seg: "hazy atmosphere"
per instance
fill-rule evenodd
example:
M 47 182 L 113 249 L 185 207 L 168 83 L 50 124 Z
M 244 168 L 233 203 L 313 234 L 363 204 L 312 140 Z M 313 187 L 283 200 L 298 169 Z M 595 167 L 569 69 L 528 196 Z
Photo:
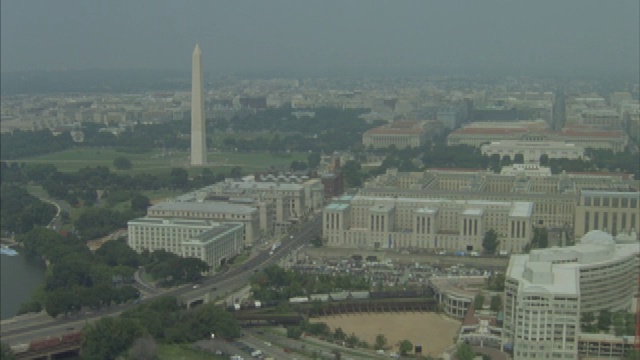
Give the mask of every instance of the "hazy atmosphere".
M 1 71 L 6 72 L 30 70 L 133 69 L 189 70 L 192 47 L 197 41 L 201 44 L 207 70 L 218 73 L 343 74 L 400 74 L 432 71 L 459 72 L 509 72 L 517 74 L 563 75 L 603 74 L 638 76 L 640 34 L 638 1 L 385 1 L 190 1 L 186 3 L 165 0 L 115 1 L 28 1 L 2 0 L 1 17 Z

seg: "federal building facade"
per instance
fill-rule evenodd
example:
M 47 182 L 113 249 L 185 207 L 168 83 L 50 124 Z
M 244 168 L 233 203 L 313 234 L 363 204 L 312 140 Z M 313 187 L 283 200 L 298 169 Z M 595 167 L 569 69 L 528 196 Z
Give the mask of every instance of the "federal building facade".
M 450 133 L 447 137 L 447 145 L 467 145 L 480 148 L 484 144 L 490 144 L 491 142 L 507 140 L 529 142 L 547 142 L 551 141 L 572 144 L 579 147 L 609 150 L 616 152 L 622 152 L 628 144 L 629 138 L 623 130 L 605 130 L 588 126 L 575 125 L 566 127 L 558 131 L 549 131 L 548 124 L 543 120 L 535 120 L 533 121 L 498 122 L 477 122 L 468 124 Z
M 366 131 L 363 135 L 363 143 L 364 147 L 383 148 L 394 146 L 399 149 L 411 147 L 418 147 L 423 146 L 430 137 L 436 132 L 441 130 L 441 125 L 432 121 L 419 121 L 406 120 L 402 121 L 398 121 Z
M 575 223 L 575 233 L 576 237 L 582 236 L 592 230 L 601 230 L 606 231 L 615 236 L 621 233 L 637 233 L 640 222 L 640 192 L 636 191 L 625 191 L 583 190 L 580 195 L 579 201 L 576 208 Z
M 198 219 L 164 218 L 144 217 L 128 221 L 128 245 L 137 252 L 163 250 L 184 257 L 200 258 L 214 269 L 242 251 L 244 239 L 244 224 L 237 222 L 227 222 L 221 223 L 209 220 Z
M 219 222 L 238 222 L 243 224 L 243 245 L 248 246 L 253 245 L 258 238 L 260 234 L 259 230 L 260 222 L 257 209 L 253 206 L 214 201 L 197 202 L 185 201 L 168 201 L 148 207 L 147 216 L 151 217 L 168 219 L 177 218 L 188 220 L 211 220 Z
M 504 140 L 494 141 L 490 143 L 481 145 L 480 149 L 482 154 L 488 156 L 497 155 L 501 157 L 508 156 L 513 160 L 517 154 L 522 155 L 524 163 L 539 163 L 541 157 L 545 155 L 550 159 L 568 159 L 575 160 L 584 158 L 584 148 L 573 144 L 556 141 L 536 141 Z
M 514 359 L 533 359 L 548 358 L 577 359 L 581 332 L 580 323 L 580 314 L 588 312 L 597 313 L 603 310 L 614 311 L 631 309 L 632 299 L 637 290 L 639 243 L 634 239 L 623 237 L 617 239 L 604 232 L 596 230 L 585 234 L 577 245 L 563 248 L 551 248 L 531 251 L 528 255 L 512 255 L 506 274 L 503 335 L 503 345 L 513 349 Z
M 621 173 L 565 173 L 552 175 L 547 167 L 517 164 L 503 169 L 501 175 L 486 170 L 466 169 L 431 169 L 420 172 L 399 172 L 393 169 L 367 182 L 359 192 L 361 196 L 414 198 L 421 199 L 473 200 L 501 202 L 529 202 L 533 204 L 532 225 L 538 227 L 575 229 L 576 237 L 586 233 L 585 229 L 604 229 L 601 214 L 596 228 L 594 220 L 594 212 L 608 212 L 607 229 L 612 229 L 612 220 L 615 212 L 617 232 L 623 229 L 627 231 L 638 226 L 638 201 L 630 198 L 638 198 L 637 182 L 632 175 Z M 594 191 L 606 193 L 612 200 L 595 200 L 588 202 L 584 195 Z M 585 228 L 586 211 L 590 216 L 589 226 Z M 620 197 L 615 203 L 612 197 Z
M 337 198 L 323 210 L 323 236 L 328 246 L 371 249 L 411 248 L 456 251 L 482 251 L 482 241 L 486 232 L 491 229 L 495 230 L 500 241 L 499 250 L 511 252 L 521 252 L 532 236 L 533 202 L 509 202 L 499 201 L 428 199 L 396 197 L 383 197 L 356 195 Z

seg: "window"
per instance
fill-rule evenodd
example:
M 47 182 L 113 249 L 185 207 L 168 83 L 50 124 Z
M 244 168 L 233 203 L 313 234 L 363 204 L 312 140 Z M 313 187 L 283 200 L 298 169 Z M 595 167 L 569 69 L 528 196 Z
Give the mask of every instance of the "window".
M 584 205 L 587 206 L 591 206 L 592 202 L 592 201 L 591 197 L 585 197 L 584 200 Z
M 600 199 L 599 197 L 595 197 L 594 200 L 594 206 L 600 206 Z
M 627 208 L 628 206 L 628 200 L 630 199 L 626 198 L 622 198 L 621 201 L 621 207 L 623 208 Z
M 638 204 L 638 199 L 634 198 L 630 200 L 630 207 L 633 208 L 637 208 Z
M 612 201 L 612 207 L 616 208 L 619 207 L 619 199 L 617 198 L 613 198 Z
M 606 197 L 602 199 L 603 203 L 603 206 L 608 207 L 610 202 L 610 198 Z

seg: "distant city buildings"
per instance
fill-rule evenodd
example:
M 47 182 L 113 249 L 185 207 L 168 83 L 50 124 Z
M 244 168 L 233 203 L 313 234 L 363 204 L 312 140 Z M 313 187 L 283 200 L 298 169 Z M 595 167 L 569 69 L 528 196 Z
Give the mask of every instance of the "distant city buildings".
M 624 151 L 628 143 L 628 136 L 623 130 L 603 130 L 587 126 L 576 126 L 566 127 L 557 132 L 549 130 L 547 124 L 543 119 L 533 121 L 501 122 L 481 122 L 469 124 L 449 134 L 447 140 L 447 145 L 467 145 L 480 148 L 482 145 L 505 140 L 529 142 L 561 142 L 585 148 L 603 149 L 618 152 Z
M 568 159 L 575 160 L 584 158 L 584 148 L 576 145 L 557 141 L 532 141 L 510 140 L 500 140 L 479 146 L 482 154 L 488 156 L 498 155 L 501 159 L 506 155 L 513 161 L 517 155 L 521 155 L 525 163 L 539 163 L 542 156 L 546 155 L 548 159 Z
M 390 124 L 381 126 L 367 131 L 363 134 L 363 144 L 365 147 L 380 148 L 385 148 L 393 146 L 399 149 L 403 149 L 409 147 L 419 147 L 425 145 L 426 141 L 439 133 L 441 124 L 431 121 L 407 121 L 396 121 Z

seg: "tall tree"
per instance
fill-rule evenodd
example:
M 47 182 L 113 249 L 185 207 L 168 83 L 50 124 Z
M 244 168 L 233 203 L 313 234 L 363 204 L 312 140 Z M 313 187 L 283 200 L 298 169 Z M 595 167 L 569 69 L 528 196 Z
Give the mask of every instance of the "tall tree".
M 457 348 L 456 355 L 457 360 L 472 360 L 475 358 L 475 354 L 469 344 L 465 342 L 459 344 Z
M 387 344 L 387 339 L 384 334 L 378 334 L 375 339 L 374 348 L 377 350 L 382 350 L 386 348 Z
M 495 230 L 491 229 L 485 233 L 482 243 L 483 248 L 485 252 L 490 254 L 494 254 L 499 244 L 499 242 L 497 234 Z
M 407 353 L 412 351 L 413 349 L 413 344 L 408 340 L 403 340 L 400 344 L 399 349 L 402 356 L 405 356 Z
M 131 160 L 126 157 L 122 156 L 117 156 L 113 161 L 113 165 L 116 169 L 121 170 L 128 170 L 132 168 L 132 164 Z

